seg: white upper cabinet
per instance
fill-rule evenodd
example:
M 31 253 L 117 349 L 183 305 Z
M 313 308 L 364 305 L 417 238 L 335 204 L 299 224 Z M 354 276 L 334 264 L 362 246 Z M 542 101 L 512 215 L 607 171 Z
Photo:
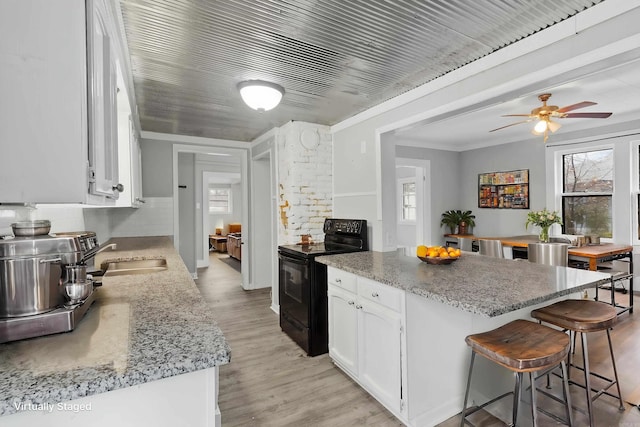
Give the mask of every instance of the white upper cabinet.
M 103 205 L 113 205 L 118 197 L 118 174 L 117 53 L 113 17 L 108 11 L 104 0 L 37 0 L 1 0 L 0 8 L 0 124 L 0 203 L 79 203 Z
M 113 27 L 108 19 L 108 13 L 102 0 L 87 1 L 87 38 L 89 107 L 88 112 L 89 137 L 90 193 L 113 198 L 117 198 L 119 194 L 116 188 L 118 184 L 118 146 L 117 63 L 115 40 L 112 39 Z

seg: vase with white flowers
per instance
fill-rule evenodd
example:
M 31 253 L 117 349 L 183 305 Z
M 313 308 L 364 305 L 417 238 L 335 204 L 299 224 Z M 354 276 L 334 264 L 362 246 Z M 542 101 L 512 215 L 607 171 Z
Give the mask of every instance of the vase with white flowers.
M 539 238 L 540 242 L 549 242 L 549 228 L 554 224 L 558 224 L 562 225 L 562 219 L 557 211 L 550 212 L 546 208 L 540 211 L 532 211 L 528 213 L 525 226 L 527 229 L 529 225 L 534 225 L 540 227 Z

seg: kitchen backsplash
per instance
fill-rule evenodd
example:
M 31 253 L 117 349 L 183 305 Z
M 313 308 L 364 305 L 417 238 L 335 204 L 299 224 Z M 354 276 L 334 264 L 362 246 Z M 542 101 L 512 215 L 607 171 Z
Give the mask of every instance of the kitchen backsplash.
M 159 197 L 157 198 L 145 198 L 146 202 L 139 208 L 94 208 L 75 205 L 46 205 L 28 206 L 0 205 L 0 236 L 12 235 L 11 224 L 17 221 L 47 219 L 51 221 L 51 232 L 72 231 L 95 231 L 99 242 L 103 243 L 113 237 L 150 236 L 160 235 L 165 236 L 173 236 L 173 197 Z

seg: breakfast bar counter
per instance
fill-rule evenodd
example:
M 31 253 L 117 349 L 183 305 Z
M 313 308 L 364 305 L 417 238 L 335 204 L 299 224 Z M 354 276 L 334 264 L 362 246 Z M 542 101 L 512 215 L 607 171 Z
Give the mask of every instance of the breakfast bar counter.
M 0 345 L 0 425 L 32 425 L 36 422 L 43 422 L 47 425 L 64 425 L 62 418 L 89 421 L 89 425 L 168 425 L 172 412 L 176 417 L 174 425 L 189 425 L 187 418 L 193 416 L 204 425 L 216 425 L 219 421 L 216 407 L 211 407 L 217 400 L 217 368 L 231 360 L 230 348 L 169 237 L 112 238 L 118 248 L 99 253 L 96 257 L 96 267 L 105 262 L 147 259 L 166 259 L 167 270 L 143 274 L 121 275 L 103 278 L 103 285 L 95 290 L 96 300 L 74 331 L 8 343 Z M 164 412 L 170 412 L 160 423 L 153 423 L 154 416 L 165 417 Z
M 319 257 L 318 262 L 401 289 L 413 294 L 486 317 L 498 316 L 519 309 L 608 283 L 611 277 L 607 274 L 571 268 L 540 265 L 520 260 L 509 260 L 464 253 L 459 259 L 448 265 L 433 265 L 427 264 L 411 254 L 406 254 L 404 250 L 388 252 L 360 252 Z
M 609 282 L 609 274 L 579 269 L 542 265 L 520 260 L 507 260 L 463 252 L 461 257 L 449 264 L 434 265 L 423 262 L 411 251 L 398 250 L 391 252 L 360 252 L 317 257 L 317 261 L 328 266 L 328 302 L 329 354 L 334 363 L 389 410 L 406 425 L 413 427 L 435 425 L 459 413 L 462 408 L 470 356 L 465 337 L 471 334 L 491 330 L 516 319 L 531 319 L 530 310 L 567 298 L 582 298 L 585 290 Z M 479 357 L 476 361 L 478 377 L 471 386 L 470 397 L 472 402 L 484 402 L 513 388 L 511 372 Z

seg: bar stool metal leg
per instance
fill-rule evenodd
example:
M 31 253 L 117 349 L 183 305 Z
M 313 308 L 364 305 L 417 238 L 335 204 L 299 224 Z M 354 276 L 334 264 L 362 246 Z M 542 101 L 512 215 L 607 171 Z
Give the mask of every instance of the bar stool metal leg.
M 618 398 L 620 403 L 619 410 L 623 411 L 625 409 L 620 388 L 615 360 L 613 350 L 611 338 L 609 329 L 606 330 L 612 365 L 618 394 Z
M 591 389 L 590 374 L 588 353 L 587 344 L 587 337 L 585 333 L 580 333 L 581 337 L 582 345 L 582 351 L 585 382 L 586 395 L 588 411 L 590 427 L 594 427 L 593 408 L 593 402 L 591 398 Z
M 475 356 L 475 352 L 472 351 L 468 376 L 467 383 L 464 400 L 463 409 L 461 414 L 461 418 L 460 427 L 464 427 L 465 421 L 465 416 L 470 388 L 471 381 L 474 362 Z
M 568 421 L 569 426 L 573 426 L 573 422 L 571 410 L 572 406 L 569 388 L 569 381 L 568 372 L 569 370 L 565 361 L 561 361 L 561 369 L 563 380 L 563 396 L 566 403 L 565 408 L 566 412 L 566 416 Z
M 522 387 L 522 379 L 523 375 L 521 371 L 514 374 L 516 379 L 515 384 L 512 411 L 512 425 L 515 426 L 517 425 L 517 421 L 519 405 L 521 395 Z
M 533 426 L 536 427 L 538 418 L 537 417 L 537 404 L 535 380 L 535 376 L 534 372 L 530 372 L 529 375 L 531 387 L 531 413 L 533 422 Z M 514 418 L 514 426 L 516 425 L 516 421 Z

